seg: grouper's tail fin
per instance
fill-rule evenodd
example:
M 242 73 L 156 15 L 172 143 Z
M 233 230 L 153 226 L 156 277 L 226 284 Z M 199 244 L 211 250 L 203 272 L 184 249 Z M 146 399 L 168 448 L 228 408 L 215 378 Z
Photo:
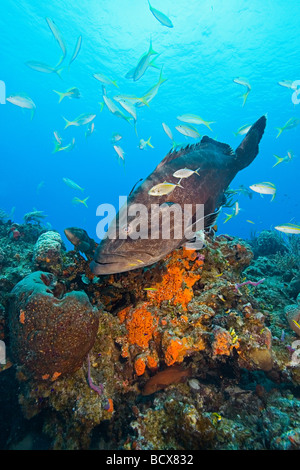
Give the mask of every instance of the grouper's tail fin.
M 264 115 L 257 121 L 253 125 L 250 129 L 245 137 L 239 146 L 236 150 L 235 155 L 236 153 L 235 159 L 238 171 L 239 171 L 247 167 L 254 160 L 257 155 L 259 151 L 259 144 L 264 132 L 266 125 L 266 116 Z

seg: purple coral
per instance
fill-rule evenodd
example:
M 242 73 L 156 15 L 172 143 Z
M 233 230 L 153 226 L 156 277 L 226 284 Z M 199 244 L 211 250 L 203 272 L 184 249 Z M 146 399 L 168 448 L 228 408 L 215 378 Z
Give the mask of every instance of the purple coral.
M 250 281 L 249 280 L 245 282 L 238 284 L 240 283 L 235 284 L 235 291 L 238 291 L 239 288 L 246 285 L 250 285 L 255 286 L 255 287 L 259 285 L 265 281 L 265 278 L 262 279 L 256 282 Z
M 87 355 L 88 373 L 88 383 L 91 389 L 92 389 L 98 393 L 100 395 L 102 395 L 104 388 L 102 384 L 99 384 L 99 386 L 93 383 L 91 376 L 91 368 L 89 354 Z

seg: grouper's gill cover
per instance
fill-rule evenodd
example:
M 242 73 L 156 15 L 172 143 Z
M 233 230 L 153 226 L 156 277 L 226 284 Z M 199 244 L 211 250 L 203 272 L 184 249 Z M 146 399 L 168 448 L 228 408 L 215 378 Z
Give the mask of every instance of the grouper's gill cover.
M 164 207 L 171 207 L 174 203 L 180 205 L 183 210 L 184 204 L 192 204 L 195 209 L 193 222 L 195 222 L 196 204 L 204 204 L 204 215 L 208 216 L 218 211 L 224 201 L 224 193 L 233 179 L 239 171 L 247 167 L 257 156 L 259 149 L 259 143 L 263 135 L 266 124 L 266 119 L 264 115 L 252 126 L 237 149 L 233 151 L 229 145 L 218 142 L 206 136 L 197 144 L 188 146 L 182 149 L 169 152 L 156 168 L 147 178 L 129 197 L 127 203 L 128 209 L 131 204 L 142 204 L 147 207 L 149 235 L 147 239 L 133 239 L 129 236 L 125 239 L 120 239 L 118 233 L 127 228 L 119 225 L 119 216 L 116 220 L 116 239 L 104 238 L 96 250 L 91 266 L 92 271 L 99 275 L 118 273 L 150 265 L 163 258 L 173 250 L 187 241 L 185 237 L 179 240 L 172 236 L 176 228 L 176 217 L 171 218 L 171 239 L 163 239 L 160 232 L 155 239 L 151 238 L 151 204 L 160 204 L 167 203 Z M 152 196 L 148 194 L 149 190 L 159 183 L 167 182 L 176 184 L 179 180 L 173 176 L 174 172 L 186 168 L 199 171 L 181 181 L 182 188 L 177 187 L 167 195 L 161 196 Z M 212 217 L 206 217 L 207 225 L 211 223 Z M 127 217 L 130 226 L 131 218 Z

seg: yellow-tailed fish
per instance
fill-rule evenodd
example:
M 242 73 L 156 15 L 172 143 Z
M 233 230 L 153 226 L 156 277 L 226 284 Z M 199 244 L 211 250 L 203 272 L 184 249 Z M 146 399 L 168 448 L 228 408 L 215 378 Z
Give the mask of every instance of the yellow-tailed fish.
M 85 190 L 82 188 L 76 183 L 70 179 L 68 178 L 63 178 L 63 182 L 68 186 L 73 189 L 83 191 Z
M 95 73 L 97 74 L 93 74 L 93 77 L 102 83 L 102 84 L 106 84 L 110 85 L 111 84 L 118 88 L 119 88 L 116 81 L 111 79 L 104 75 L 99 73 Z
M 256 223 L 251 220 L 247 220 L 245 221 L 251 224 L 255 224 Z
M 70 121 L 63 117 L 63 118 L 66 122 L 66 124 L 65 129 L 69 127 L 70 126 L 80 126 L 85 125 L 89 123 L 93 120 L 95 119 L 96 115 L 94 114 L 81 114 L 81 115 L 77 117 L 74 121 Z
M 300 234 L 300 226 L 298 225 L 288 223 L 281 225 L 273 227 L 277 230 L 287 234 Z
M 136 105 L 137 107 L 141 107 L 145 105 L 145 104 L 149 106 L 149 104 L 154 98 L 158 92 L 158 91 L 160 87 L 164 82 L 168 80 L 167 78 L 163 78 L 162 74 L 163 70 L 163 68 L 162 66 L 160 73 L 159 79 L 157 83 L 146 92 L 145 95 L 143 95 L 141 102 L 137 103 Z
M 244 135 L 248 133 L 248 132 L 252 126 L 253 125 L 243 125 L 245 126 L 241 126 L 234 134 L 236 136 L 240 135 Z
M 62 68 L 58 69 L 58 68 L 47 65 L 47 64 L 35 61 L 28 61 L 24 64 L 26 65 L 30 68 L 36 71 L 43 73 L 50 74 L 54 73 L 57 74 L 61 79 L 61 75 L 60 74 L 62 70 Z
M 91 136 L 91 135 L 94 131 L 95 124 L 93 123 L 95 122 L 91 122 L 88 127 L 86 133 L 85 131 L 85 135 L 86 139 L 87 137 Z
M 125 100 L 119 100 L 118 102 L 133 118 L 136 122 L 137 118 L 136 109 L 134 105 Z
M 61 92 L 54 90 L 52 91 L 59 95 L 59 103 L 66 97 L 74 99 L 79 99 L 80 97 L 80 92 L 78 88 L 74 87 L 72 87 L 65 92 Z
M 173 141 L 174 141 L 172 133 L 169 127 L 166 123 L 163 122 L 162 125 L 165 132 L 169 138 Z
M 86 207 L 88 208 L 86 201 L 90 198 L 88 197 L 86 197 L 86 198 L 82 200 L 77 197 L 74 197 L 72 201 L 73 204 L 82 204 Z
M 103 99 L 105 104 L 111 113 L 115 115 L 117 117 L 123 118 L 125 120 L 130 123 L 130 119 L 132 119 L 125 115 L 117 106 L 107 95 L 105 87 L 103 85 Z
M 151 137 L 148 137 L 150 138 L 146 141 L 142 139 L 140 139 L 139 146 L 140 149 L 143 150 L 145 149 L 147 145 L 152 148 L 154 148 L 150 141 Z
M 128 71 L 125 76 L 126 79 L 133 79 L 135 73 L 136 67 L 134 67 Z M 150 67 L 157 68 L 158 70 L 159 66 L 155 64 L 155 61 L 160 54 L 158 54 L 149 62 L 148 67 L 148 68 Z M 140 61 L 145 54 L 143 54 L 139 60 L 138 62 Z
M 58 64 L 56 65 L 58 66 L 60 65 L 66 56 L 66 52 L 67 53 L 65 44 L 61 34 L 58 28 L 52 19 L 51 19 L 47 17 L 46 20 L 47 23 L 54 37 L 57 41 L 62 51 L 63 55 Z
M 113 133 L 111 139 L 111 143 L 115 143 L 123 138 L 122 137 L 119 133 Z
M 142 56 L 142 57 L 139 61 L 135 69 L 133 76 L 133 80 L 136 81 L 140 79 L 142 77 L 149 66 L 151 55 L 155 55 L 158 53 L 152 49 L 152 41 L 150 38 L 150 44 L 148 52 Z
M 276 162 L 273 166 L 273 168 L 277 166 L 279 164 L 283 162 L 288 162 L 292 160 L 294 156 L 293 152 L 292 151 L 288 151 L 286 156 L 284 157 L 279 157 L 278 155 L 274 154 L 275 159 L 276 157 Z
M 56 142 L 60 145 L 62 142 L 62 138 L 57 131 L 54 131 L 54 135 Z
M 278 135 L 275 137 L 277 138 L 280 136 L 283 131 L 292 129 L 296 127 L 300 122 L 300 119 L 296 118 L 290 118 L 284 125 L 284 126 L 280 128 L 281 127 L 276 128 L 278 131 Z
M 164 26 L 171 28 L 173 28 L 173 25 L 171 20 L 165 14 L 158 10 L 152 7 L 149 0 L 148 0 L 149 8 L 154 17 Z
M 73 54 L 69 62 L 69 68 L 71 64 L 75 59 L 76 59 L 80 51 L 82 43 L 82 36 L 80 35 L 77 40 Z
M 276 187 L 273 183 L 267 182 L 263 182 L 261 183 L 260 183 L 249 186 L 251 190 L 258 193 L 262 195 L 264 194 L 268 195 L 272 195 L 272 197 L 271 201 L 273 201 L 275 197 L 276 193 Z
M 36 108 L 36 106 L 32 99 L 27 95 L 25 94 L 21 94 L 17 95 L 11 95 L 5 99 L 9 102 L 15 105 L 24 109 L 30 109 L 31 111 L 31 119 L 33 118 Z
M 73 149 L 75 146 L 75 138 L 72 139 L 72 140 L 67 146 L 63 147 L 59 145 L 57 149 L 54 150 L 56 151 L 69 151 L 73 150 Z
M 165 182 L 157 184 L 148 191 L 148 194 L 152 196 L 162 196 L 170 194 L 176 187 L 184 188 L 179 184 L 177 184 L 169 183 L 165 181 Z
M 247 88 L 247 91 L 242 95 L 243 99 L 243 106 L 245 105 L 246 101 L 251 90 L 251 87 L 247 80 L 246 80 L 242 78 L 238 77 L 233 79 L 234 83 L 244 86 Z
M 136 105 L 139 103 L 143 103 L 143 105 L 145 105 L 149 106 L 146 100 L 142 97 L 138 97 L 134 95 L 116 95 L 112 98 L 117 102 L 122 101 L 130 101 L 132 105 Z
M 226 217 L 224 221 L 224 223 L 226 223 L 234 217 L 234 213 L 230 214 L 225 213 Z
M 185 122 L 189 124 L 194 124 L 198 125 L 202 124 L 206 126 L 208 129 L 212 130 L 210 126 L 210 124 L 212 124 L 215 122 L 211 121 L 211 122 L 203 120 L 201 117 L 193 114 L 182 114 L 184 115 L 177 116 L 177 119 L 183 122 Z
M 113 147 L 116 152 L 121 160 L 125 161 L 124 157 L 124 153 L 125 154 L 123 149 L 119 146 L 118 145 L 114 145 Z
M 36 191 L 38 195 L 41 189 L 45 184 L 45 183 L 46 182 L 42 181 L 37 185 Z
M 201 137 L 197 129 L 191 126 L 185 125 L 180 125 L 175 127 L 177 131 L 184 135 L 188 137 L 197 138 Z
M 293 90 L 297 90 L 297 85 L 295 83 L 295 79 L 294 81 L 290 80 L 281 80 L 283 81 L 279 81 L 278 84 L 279 85 L 283 87 L 285 87 Z

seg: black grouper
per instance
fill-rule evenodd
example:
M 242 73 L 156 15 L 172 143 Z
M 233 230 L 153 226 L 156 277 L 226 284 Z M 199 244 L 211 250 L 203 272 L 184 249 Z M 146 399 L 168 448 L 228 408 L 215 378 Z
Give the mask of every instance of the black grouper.
M 191 228 L 196 222 L 196 204 L 204 204 L 204 228 L 212 225 L 226 199 L 224 194 L 229 185 L 238 172 L 250 165 L 259 152 L 259 143 L 263 135 L 266 124 L 266 117 L 262 116 L 250 129 L 241 143 L 234 152 L 229 145 L 213 140 L 205 135 L 199 143 L 178 150 L 170 151 L 143 183 L 129 196 L 127 203 L 128 208 L 133 204 L 143 204 L 151 215 L 151 204 L 160 205 L 160 218 L 164 210 L 170 211 L 173 205 L 180 205 L 183 209 L 185 204 L 191 204 L 194 209 L 190 223 Z M 183 218 L 173 215 L 169 239 L 165 239 L 162 235 L 162 223 L 156 229 L 151 226 L 151 217 L 140 219 L 147 227 L 148 236 L 143 238 L 130 237 L 130 232 L 134 223 L 136 228 L 137 216 L 129 216 L 125 225 L 121 209 L 115 220 L 116 236 L 113 240 L 110 235 L 103 239 L 97 248 L 91 266 L 93 273 L 100 275 L 118 273 L 150 265 L 163 258 L 173 250 L 187 242 L 185 231 L 180 239 L 175 236 L 176 228 L 183 223 Z M 168 194 L 156 196 L 151 195 L 151 189 L 165 182 L 176 185 Z M 173 174 L 183 169 L 192 169 L 191 175 L 180 180 Z M 123 208 L 123 215 L 127 212 L 127 208 Z M 112 233 L 111 226 L 107 234 Z

